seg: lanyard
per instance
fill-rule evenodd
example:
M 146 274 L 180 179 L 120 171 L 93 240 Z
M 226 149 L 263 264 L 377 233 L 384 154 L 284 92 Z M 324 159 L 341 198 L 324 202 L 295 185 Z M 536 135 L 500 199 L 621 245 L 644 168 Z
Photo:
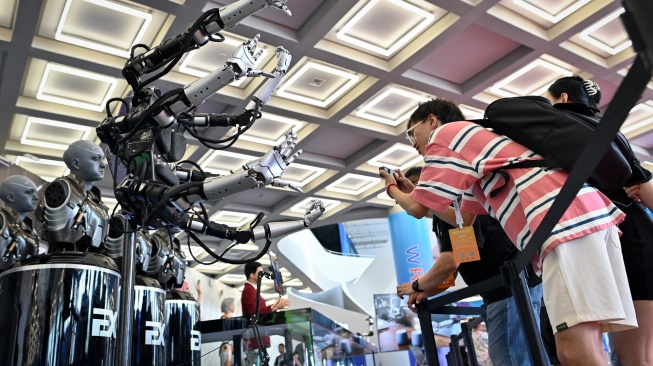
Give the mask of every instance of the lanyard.
M 463 220 L 460 209 L 460 205 L 457 199 L 452 203 L 454 204 L 455 214 L 456 223 L 460 229 L 462 229 L 464 221 Z

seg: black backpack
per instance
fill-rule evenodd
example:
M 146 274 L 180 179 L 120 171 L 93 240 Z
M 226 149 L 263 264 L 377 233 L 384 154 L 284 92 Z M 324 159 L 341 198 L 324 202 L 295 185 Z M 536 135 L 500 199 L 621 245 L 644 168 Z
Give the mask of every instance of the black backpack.
M 547 98 L 536 96 L 528 96 L 499 99 L 490 104 L 485 111 L 484 119 L 472 121 L 511 139 L 544 157 L 544 161 L 526 161 L 513 164 L 505 168 L 548 167 L 560 168 L 571 170 L 600 120 L 595 117 L 553 107 Z M 632 173 L 631 162 L 636 159 L 625 137 L 619 133 L 590 178 L 589 183 L 606 194 L 622 189 Z M 490 194 L 494 197 L 500 188 L 495 190 Z M 503 173 L 506 179 L 507 174 Z

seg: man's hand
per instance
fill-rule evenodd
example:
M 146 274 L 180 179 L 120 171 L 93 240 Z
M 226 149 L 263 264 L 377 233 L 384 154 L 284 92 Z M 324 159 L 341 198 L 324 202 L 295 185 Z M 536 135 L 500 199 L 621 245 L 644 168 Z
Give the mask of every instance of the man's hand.
M 397 294 L 402 300 L 404 295 L 410 295 L 415 294 L 415 292 L 412 288 L 412 282 L 407 282 L 397 286 Z
M 423 292 L 418 292 L 420 293 L 415 293 L 411 294 L 408 300 L 407 304 L 409 309 L 415 313 L 419 312 L 418 311 L 417 307 L 415 306 L 428 298 L 426 294 Z
M 396 169 L 394 178 L 396 179 L 397 184 L 398 184 L 401 191 L 405 193 L 411 193 L 414 189 L 415 187 L 411 181 L 407 178 L 405 176 L 401 171 L 400 169 Z
M 285 308 L 289 306 L 290 306 L 290 300 L 286 298 L 281 298 L 276 304 L 274 307 L 274 311 Z
M 387 187 L 390 184 L 396 184 L 397 182 L 394 176 L 380 169 L 379 170 L 379 174 L 385 179 L 385 183 L 383 184 Z

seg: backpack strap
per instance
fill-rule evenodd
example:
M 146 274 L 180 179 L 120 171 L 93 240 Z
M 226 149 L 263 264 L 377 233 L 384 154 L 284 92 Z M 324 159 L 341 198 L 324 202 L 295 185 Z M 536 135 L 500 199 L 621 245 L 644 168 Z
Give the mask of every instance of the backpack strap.
M 493 198 L 504 188 L 506 183 L 509 181 L 510 177 L 503 169 L 526 168 L 547 167 L 556 168 L 560 168 L 561 166 L 553 161 L 545 159 L 546 160 L 531 160 L 521 161 L 507 165 L 496 171 L 503 178 L 505 183 L 500 186 L 493 189 L 490 193 L 490 197 Z

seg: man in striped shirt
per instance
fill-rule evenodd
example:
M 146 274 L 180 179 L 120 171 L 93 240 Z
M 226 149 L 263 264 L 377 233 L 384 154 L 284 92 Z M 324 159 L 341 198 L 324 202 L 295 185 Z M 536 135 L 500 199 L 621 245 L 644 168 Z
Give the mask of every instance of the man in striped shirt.
M 568 172 L 549 168 L 526 168 L 502 169 L 513 162 L 543 158 L 521 145 L 471 122 L 450 122 L 446 114 L 457 108 L 452 102 L 438 98 L 421 104 L 409 119 L 407 134 L 412 144 L 424 158 L 425 165 L 416 188 L 409 194 L 401 191 L 394 177 L 384 172 L 388 194 L 413 217 L 422 218 L 431 210 L 451 215 L 450 204 L 462 196 L 462 211 L 477 214 L 489 214 L 499 221 L 507 234 L 519 249 L 523 249 L 542 220 L 568 176 Z M 605 196 L 589 185 L 585 185 L 565 213 L 542 248 L 540 257 L 534 261 L 542 270 L 545 302 L 555 334 L 559 357 L 564 365 L 604 365 L 605 361 L 599 340 L 602 331 L 615 331 L 631 329 L 637 325 L 623 264 L 616 225 L 622 221 L 624 216 Z M 415 302 L 424 298 L 437 284 L 419 280 L 418 285 L 426 294 L 411 296 L 411 300 Z

